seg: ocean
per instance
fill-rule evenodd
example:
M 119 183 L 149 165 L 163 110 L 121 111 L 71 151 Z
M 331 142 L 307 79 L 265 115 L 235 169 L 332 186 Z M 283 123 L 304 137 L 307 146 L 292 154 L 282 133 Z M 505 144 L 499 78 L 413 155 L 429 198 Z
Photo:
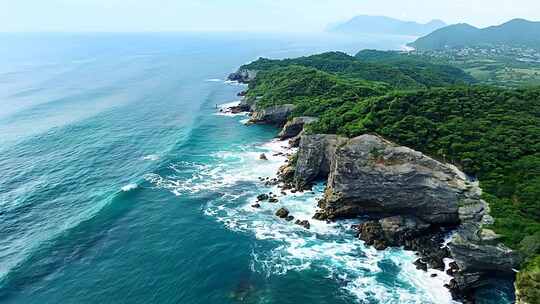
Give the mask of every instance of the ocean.
M 310 231 L 279 219 L 273 213 L 281 206 L 286 206 L 297 219 L 311 219 L 323 188 L 320 184 L 311 192 L 280 195 L 278 204 L 265 203 L 259 210 L 251 207 L 259 193 L 279 192 L 259 179 L 273 176 L 285 160 L 286 144 L 275 139 L 278 130 L 270 126 L 245 126 L 246 115 L 223 115 L 218 109 L 239 99 L 236 94 L 246 87 L 225 81 L 227 75 L 241 65 L 261 56 L 275 58 L 293 57 L 331 50 L 339 50 L 351 53 L 364 48 L 400 49 L 411 37 L 372 36 L 349 38 L 328 36 L 216 33 L 67 34 L 0 34 L 0 303 L 322 303 L 453 303 L 443 284 L 450 279 L 442 271 L 417 271 L 412 263 L 417 256 L 397 248 L 379 252 L 355 239 L 349 221 L 328 224 L 311 220 Z M 511 303 L 503 289 L 491 292 L 485 303 Z M 268 161 L 258 159 L 261 153 L 267 153 Z

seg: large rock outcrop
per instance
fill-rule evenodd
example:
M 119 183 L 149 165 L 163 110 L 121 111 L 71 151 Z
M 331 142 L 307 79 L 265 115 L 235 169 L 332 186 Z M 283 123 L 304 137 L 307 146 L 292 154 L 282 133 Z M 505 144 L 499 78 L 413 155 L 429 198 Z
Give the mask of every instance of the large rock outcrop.
M 506 277 L 513 278 L 515 275 L 514 269 L 518 267 L 521 261 L 521 258 L 518 253 L 510 249 L 499 242 L 499 236 L 486 227 L 493 224 L 493 220 L 489 213 L 489 207 L 487 203 L 481 199 L 473 200 L 469 199 L 462 202 L 459 209 L 460 225 L 453 234 L 448 246 L 454 259 L 459 269 L 454 275 L 454 279 L 450 285 L 451 292 L 458 297 L 473 298 L 475 289 L 482 286 L 489 285 L 494 277 Z M 480 192 L 480 188 L 474 186 L 471 191 Z
M 461 175 L 456 168 L 441 163 L 421 153 L 405 147 L 395 145 L 377 136 L 371 135 L 365 135 L 349 140 L 336 151 L 328 181 L 328 187 L 323 207 L 331 218 L 342 218 L 353 217 L 364 214 L 377 214 L 381 216 L 389 216 L 398 214 L 415 216 L 428 223 L 443 224 L 457 224 L 459 220 L 458 209 L 460 201 L 466 198 L 467 182 L 465 176 Z
M 331 164 L 335 156 L 337 147 L 347 141 L 347 139 L 336 135 L 324 135 L 318 134 L 316 135 L 305 135 L 301 136 L 299 148 L 296 163 L 296 167 L 294 179 L 295 187 L 300 190 L 308 188 L 313 182 L 319 178 L 324 178 L 329 175 Z
M 236 72 L 232 73 L 228 76 L 228 80 L 233 81 L 235 81 L 246 84 L 252 81 L 256 78 L 257 72 L 258 71 L 246 69 L 241 69 Z
M 266 108 L 260 109 L 256 106 L 251 116 L 250 123 L 262 123 L 278 125 L 282 125 L 286 123 L 289 117 L 295 109 L 295 105 L 291 104 L 286 104 L 282 105 L 271 106 Z
M 455 276 L 448 286 L 456 299 L 472 299 L 475 289 L 491 283 L 489 278 L 513 275 L 513 268 L 517 267 L 520 260 L 517 254 L 500 243 L 496 234 L 487 227 L 494 222 L 489 215 L 489 206 L 481 197 L 482 192 L 477 183 L 470 180 L 454 166 L 440 162 L 412 149 L 394 144 L 378 136 L 368 135 L 347 139 L 332 135 L 308 135 L 301 138 L 295 175 L 296 187 L 301 188 L 318 178 L 329 176 L 324 198 L 318 205 L 323 209 L 315 215 L 315 219 L 332 219 L 368 216 L 377 218 L 359 225 L 359 237 L 381 250 L 389 246 L 400 246 L 420 252 L 422 258 L 416 262 L 421 265 L 444 270 L 443 258 L 450 256 L 456 260 L 450 272 Z M 453 229 L 448 248 L 442 245 L 446 229 Z
M 317 121 L 318 119 L 314 117 L 309 117 L 296 117 L 286 123 L 281 131 L 278 136 L 282 140 L 293 138 L 300 135 L 304 129 L 305 126 L 312 123 Z

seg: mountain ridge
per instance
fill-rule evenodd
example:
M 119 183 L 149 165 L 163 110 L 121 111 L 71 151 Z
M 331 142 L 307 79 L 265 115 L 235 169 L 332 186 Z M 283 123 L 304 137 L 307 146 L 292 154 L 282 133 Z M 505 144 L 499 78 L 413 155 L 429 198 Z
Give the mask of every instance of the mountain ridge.
M 404 21 L 399 19 L 383 16 L 362 15 L 358 15 L 344 22 L 334 25 L 328 27 L 327 31 L 336 33 L 349 34 L 362 34 L 360 33 L 405 35 L 418 36 L 424 35 L 447 25 L 441 20 L 435 19 L 425 23 L 420 23 L 413 21 Z
M 505 45 L 519 47 L 527 47 L 540 48 L 540 22 L 532 21 L 520 18 L 516 18 L 502 24 L 483 28 L 478 28 L 466 23 L 455 24 L 443 27 L 407 45 L 419 50 L 433 50 L 449 48 L 472 47 L 486 45 Z

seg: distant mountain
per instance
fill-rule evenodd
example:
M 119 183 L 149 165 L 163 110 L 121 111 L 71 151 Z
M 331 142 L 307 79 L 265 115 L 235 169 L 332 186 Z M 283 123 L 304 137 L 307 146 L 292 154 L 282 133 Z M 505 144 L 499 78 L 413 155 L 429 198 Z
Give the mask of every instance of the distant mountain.
M 468 47 L 486 45 L 498 45 L 519 46 L 540 48 L 540 22 L 534 22 L 522 19 L 515 19 L 497 26 L 493 26 L 481 29 L 475 27 L 467 24 L 460 24 L 452 25 L 439 29 L 428 35 L 420 38 L 408 45 L 419 50 L 432 50 L 450 48 Z
M 420 36 L 425 35 L 445 26 L 447 25 L 441 20 L 434 20 L 425 24 L 409 21 L 404 21 L 382 16 L 373 16 L 362 15 L 354 17 L 350 21 L 328 27 L 328 31 L 337 33 L 352 34 L 370 33 L 371 34 L 386 34 L 403 35 Z

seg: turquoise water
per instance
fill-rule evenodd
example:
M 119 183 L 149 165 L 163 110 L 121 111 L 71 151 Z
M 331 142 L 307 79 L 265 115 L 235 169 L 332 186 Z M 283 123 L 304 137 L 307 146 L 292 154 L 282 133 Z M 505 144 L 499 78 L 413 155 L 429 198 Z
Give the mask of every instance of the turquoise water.
M 242 64 L 261 56 L 280 58 L 336 49 L 352 52 L 362 48 L 398 48 L 407 39 L 403 37 L 364 37 L 360 42 L 328 37 L 286 37 L 237 34 L 108 34 L 82 35 L 60 34 L 38 35 L 2 34 L 0 54 L 0 303 L 396 303 L 452 303 L 442 284 L 449 279 L 440 273 L 436 279 L 413 268 L 414 254 L 395 249 L 380 253 L 354 239 L 347 222 L 329 225 L 314 222 L 310 232 L 279 220 L 272 214 L 283 204 L 299 219 L 310 219 L 322 186 L 312 193 L 282 197 L 277 205 L 266 204 L 258 211 L 250 207 L 258 193 L 278 190 L 263 186 L 258 177 L 274 176 L 285 158 L 273 154 L 285 151 L 284 144 L 273 140 L 277 130 L 267 126 L 243 126 L 244 116 L 219 115 L 215 106 L 237 101 L 236 95 L 244 87 L 222 81 L 224 77 Z M 267 162 L 258 160 L 260 152 L 266 152 L 271 159 Z

